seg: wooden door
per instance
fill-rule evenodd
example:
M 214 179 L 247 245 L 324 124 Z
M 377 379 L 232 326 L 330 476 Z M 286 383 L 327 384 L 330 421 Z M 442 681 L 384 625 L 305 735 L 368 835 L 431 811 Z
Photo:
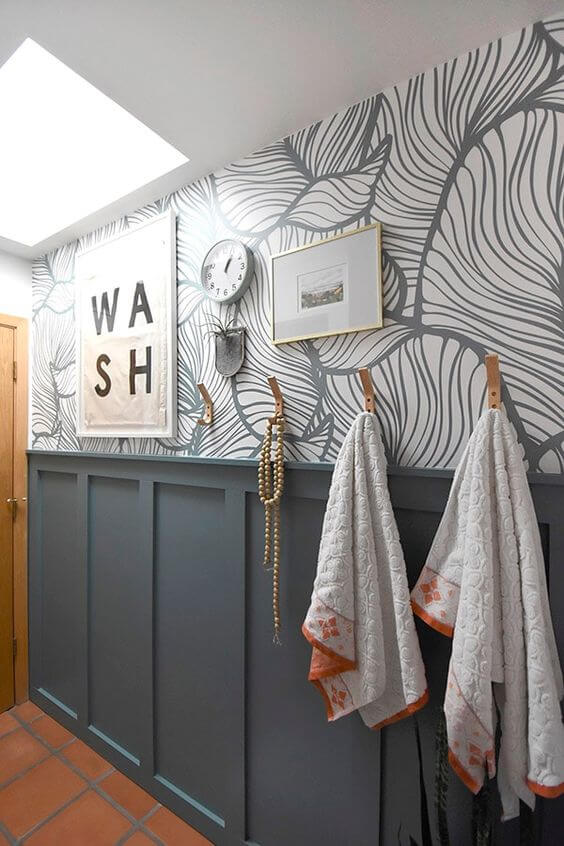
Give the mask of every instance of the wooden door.
M 8 501 L 13 498 L 14 442 L 14 390 L 15 332 L 13 328 L 0 325 L 0 713 L 14 704 L 14 654 L 13 649 L 14 637 L 13 614 L 13 504 Z

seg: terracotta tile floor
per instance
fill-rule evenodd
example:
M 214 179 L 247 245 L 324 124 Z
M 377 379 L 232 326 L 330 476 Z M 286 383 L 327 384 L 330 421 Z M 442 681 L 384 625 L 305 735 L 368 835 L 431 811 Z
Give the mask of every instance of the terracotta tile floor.
M 27 702 L 0 715 L 0 846 L 129 846 L 212 846 L 208 840 L 169 811 L 31 702 Z

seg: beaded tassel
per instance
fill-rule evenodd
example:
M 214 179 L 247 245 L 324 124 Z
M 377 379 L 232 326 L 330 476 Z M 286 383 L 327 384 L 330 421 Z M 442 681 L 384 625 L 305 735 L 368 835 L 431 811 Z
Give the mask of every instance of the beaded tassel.
M 259 497 L 265 508 L 265 541 L 263 565 L 266 569 L 270 569 L 272 559 L 273 583 L 273 604 L 274 642 L 280 644 L 279 634 L 281 627 L 279 604 L 280 546 L 280 502 L 283 490 L 284 480 L 284 459 L 283 446 L 284 418 L 278 414 L 273 418 L 267 420 L 259 462 L 258 479 Z M 271 478 L 272 431 L 275 424 L 277 428 L 277 438 L 274 462 L 274 470 Z

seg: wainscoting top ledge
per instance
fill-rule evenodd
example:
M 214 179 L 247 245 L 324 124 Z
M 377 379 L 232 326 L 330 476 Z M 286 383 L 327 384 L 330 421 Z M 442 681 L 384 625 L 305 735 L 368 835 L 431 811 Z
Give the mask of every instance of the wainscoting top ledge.
M 169 464 L 185 464 L 208 465 L 254 468 L 258 466 L 258 459 L 209 457 L 203 456 L 128 454 L 28 449 L 26 455 L 40 458 L 51 457 L 55 458 L 123 460 L 125 461 L 162 462 Z M 421 468 L 394 465 L 388 467 L 388 475 L 392 477 L 399 476 L 440 478 L 451 479 L 454 474 L 454 469 Z M 285 466 L 287 470 L 318 471 L 332 472 L 334 468 L 334 462 L 318 462 L 286 461 Z M 551 473 L 529 472 L 528 479 L 536 485 L 564 486 L 564 473 Z

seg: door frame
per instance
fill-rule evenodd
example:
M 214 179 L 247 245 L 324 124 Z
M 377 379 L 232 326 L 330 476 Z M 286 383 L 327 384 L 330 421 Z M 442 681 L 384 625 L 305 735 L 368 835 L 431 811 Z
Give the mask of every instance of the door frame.
M 28 590 L 27 567 L 27 525 L 28 521 L 27 498 L 28 399 L 28 319 L 10 315 L 0 314 L 0 325 L 14 329 L 14 355 L 15 360 L 14 383 L 14 436 L 13 495 L 17 500 L 16 513 L 13 525 L 13 628 L 17 646 L 14 662 L 14 694 L 16 703 L 24 702 L 28 697 Z

